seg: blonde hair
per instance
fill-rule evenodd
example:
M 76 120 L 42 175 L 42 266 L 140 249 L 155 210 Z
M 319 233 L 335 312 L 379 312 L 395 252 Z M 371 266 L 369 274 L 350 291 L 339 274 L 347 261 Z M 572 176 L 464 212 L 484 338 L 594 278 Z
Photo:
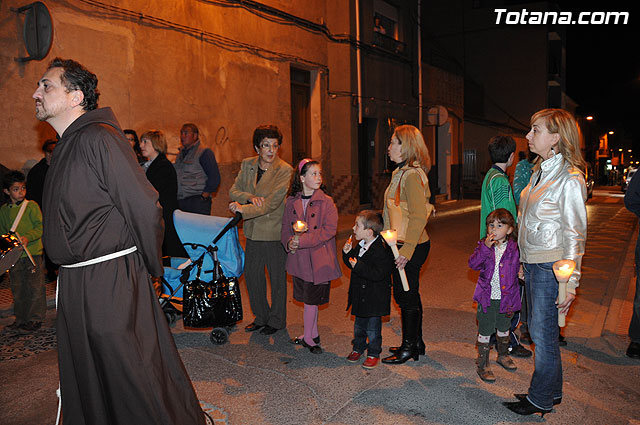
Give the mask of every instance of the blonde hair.
M 562 109 L 552 109 L 550 108 L 541 110 L 533 114 L 530 121 L 532 126 L 536 120 L 541 119 L 543 120 L 547 129 L 550 134 L 558 134 L 560 138 L 555 148 L 571 166 L 578 169 L 584 173 L 586 167 L 586 163 L 583 158 L 580 148 L 581 133 L 579 129 L 576 121 L 570 113 Z M 536 161 L 536 168 L 541 162 L 540 156 Z
M 167 143 L 166 138 L 163 132 L 158 130 L 151 130 L 151 131 L 144 132 L 140 138 L 140 140 L 148 139 L 151 142 L 154 149 L 159 153 L 166 154 L 167 150 Z
M 395 129 L 393 136 L 397 138 L 401 145 L 401 152 L 406 165 L 423 168 L 427 173 L 431 165 L 431 160 L 429 152 L 421 132 L 415 127 L 411 125 L 401 125 Z

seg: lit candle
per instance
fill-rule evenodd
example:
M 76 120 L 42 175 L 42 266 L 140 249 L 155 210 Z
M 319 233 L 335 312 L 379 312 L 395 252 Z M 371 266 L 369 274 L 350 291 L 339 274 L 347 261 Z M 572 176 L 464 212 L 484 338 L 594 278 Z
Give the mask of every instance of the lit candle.
M 300 235 L 308 230 L 308 226 L 306 222 L 301 220 L 297 220 L 293 225 L 294 234 L 293 239 L 297 241 L 299 241 L 299 237 Z M 291 249 L 290 252 L 295 254 L 296 250 L 297 249 Z
M 396 247 L 397 241 L 397 231 L 392 229 L 381 232 L 382 236 L 391 248 L 395 258 L 397 259 L 399 256 L 399 252 L 397 246 Z M 398 271 L 399 273 L 404 291 L 409 291 L 409 287 L 407 278 L 406 273 L 404 269 Z
M 567 284 L 575 268 L 576 264 L 574 260 L 559 260 L 553 264 L 553 271 L 559 283 L 558 300 L 558 304 L 564 303 L 566 299 L 567 289 Z M 558 315 L 558 325 L 563 328 L 566 324 L 566 314 L 560 313 Z
M 294 232 L 298 233 L 302 233 L 308 230 L 308 227 L 305 221 L 298 220 L 293 224 L 293 228 Z

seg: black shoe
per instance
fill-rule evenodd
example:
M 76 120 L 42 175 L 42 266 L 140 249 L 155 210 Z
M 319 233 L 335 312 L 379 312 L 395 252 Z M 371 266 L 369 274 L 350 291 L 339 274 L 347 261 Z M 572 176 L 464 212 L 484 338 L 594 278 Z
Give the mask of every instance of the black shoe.
M 254 322 L 253 322 L 245 327 L 245 332 L 252 332 L 257 331 L 263 328 L 265 326 L 263 325 L 259 325 Z
M 525 394 L 521 393 L 519 394 L 514 394 L 514 395 L 519 401 L 525 400 L 528 394 Z M 562 397 L 558 397 L 553 399 L 553 405 L 557 405 L 561 404 L 562 400 Z
M 515 413 L 522 415 L 530 415 L 536 413 L 541 413 L 541 418 L 547 413 L 552 412 L 552 409 L 541 409 L 537 407 L 532 404 L 526 398 L 517 402 L 503 402 L 502 404 Z
M 425 341 L 419 340 L 418 343 L 418 354 L 421 355 L 425 355 L 426 351 L 426 346 L 424 342 Z M 390 347 L 389 350 L 392 354 L 394 354 L 402 348 L 400 346 L 396 346 L 394 347 Z
M 298 345 L 302 345 L 303 338 L 296 337 L 292 339 L 291 338 L 290 343 Z M 318 337 L 313 338 L 313 340 L 316 344 L 320 344 L 320 336 L 316 336 Z
M 268 325 L 265 325 L 260 332 L 262 334 L 267 335 L 271 335 L 277 332 L 279 330 Z
M 23 329 L 29 332 L 32 332 L 37 330 L 40 329 L 40 328 L 42 324 L 41 322 L 36 322 L 30 321 L 28 322 L 22 326 L 22 330 Z
M 402 364 L 411 359 L 415 361 L 419 360 L 418 335 L 420 312 L 419 310 L 411 310 L 401 309 L 401 315 L 403 338 L 402 344 L 396 352 L 391 356 L 382 359 L 382 362 L 386 364 Z
M 514 347 L 513 347 L 510 353 L 512 356 L 524 358 L 531 357 L 533 353 L 520 344 Z
M 560 334 L 558 340 L 559 346 L 566 346 L 567 344 L 567 343 L 564 336 Z
M 631 342 L 626 352 L 626 355 L 631 358 L 636 358 L 636 359 L 640 358 L 640 343 L 636 342 Z
M 297 339 L 301 342 L 299 343 L 306 348 L 308 348 L 311 353 L 316 354 L 320 354 L 324 351 L 322 349 L 319 345 L 315 345 L 311 346 L 305 342 L 304 338 L 302 339 Z

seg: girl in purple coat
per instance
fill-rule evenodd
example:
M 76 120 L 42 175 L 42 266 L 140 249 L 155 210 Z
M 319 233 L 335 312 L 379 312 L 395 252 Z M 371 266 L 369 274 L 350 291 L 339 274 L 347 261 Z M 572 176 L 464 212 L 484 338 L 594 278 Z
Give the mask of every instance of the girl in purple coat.
M 476 249 L 469 259 L 469 265 L 472 269 L 481 271 L 476 287 L 473 298 L 478 304 L 477 314 L 478 326 L 478 344 L 477 373 L 483 381 L 491 382 L 495 381 L 495 377 L 489 367 L 490 337 L 496 331 L 498 357 L 496 362 L 509 371 L 513 371 L 517 369 L 509 354 L 509 330 L 512 315 L 521 309 L 521 304 L 518 277 L 520 266 L 515 221 L 511 213 L 503 208 L 494 210 L 486 218 L 487 236 L 478 242 Z
M 293 296 L 295 300 L 304 303 L 304 334 L 291 340 L 292 343 L 302 345 L 315 354 L 322 353 L 317 323 L 318 317 L 318 306 L 329 302 L 330 281 L 341 277 L 341 270 L 337 259 L 336 236 L 338 220 L 338 211 L 331 197 L 325 194 L 322 183 L 322 172 L 319 162 L 311 159 L 302 159 L 296 168 L 289 195 L 286 201 L 281 234 L 281 240 L 287 252 L 286 271 L 293 279 Z M 294 231 L 294 224 L 306 223 L 306 230 Z

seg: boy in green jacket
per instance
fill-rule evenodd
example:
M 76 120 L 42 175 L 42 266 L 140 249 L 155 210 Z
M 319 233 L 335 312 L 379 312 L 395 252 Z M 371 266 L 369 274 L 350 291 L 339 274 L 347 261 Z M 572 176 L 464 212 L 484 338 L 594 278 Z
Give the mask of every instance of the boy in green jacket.
M 14 323 L 6 327 L 13 330 L 22 330 L 30 332 L 38 330 L 45 318 L 46 308 L 46 297 L 42 264 L 43 247 L 41 240 L 43 230 L 41 210 L 36 202 L 25 200 L 26 192 L 26 179 L 23 173 L 18 171 L 11 171 L 4 176 L 3 183 L 3 191 L 9 197 L 10 202 L 0 207 L 0 234 L 7 234 L 11 229 L 24 203 L 27 203 L 21 218 L 15 230 L 22 243 L 35 262 L 35 267 L 31 262 L 26 251 L 22 253 L 21 257 L 15 265 L 9 272 L 11 288 L 14 300 L 14 312 L 16 319 Z

